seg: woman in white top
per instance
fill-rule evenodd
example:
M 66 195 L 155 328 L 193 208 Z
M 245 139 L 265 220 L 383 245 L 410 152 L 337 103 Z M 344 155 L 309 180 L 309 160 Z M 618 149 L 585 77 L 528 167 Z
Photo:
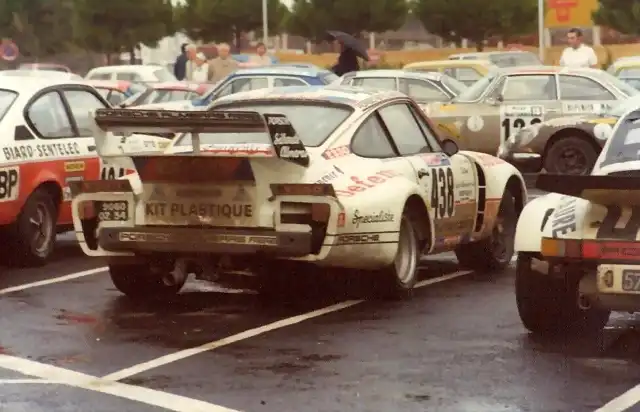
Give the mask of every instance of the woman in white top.
M 209 64 L 205 55 L 201 52 L 196 55 L 196 64 L 193 69 L 191 81 L 201 83 L 205 83 L 208 81 L 209 69 Z

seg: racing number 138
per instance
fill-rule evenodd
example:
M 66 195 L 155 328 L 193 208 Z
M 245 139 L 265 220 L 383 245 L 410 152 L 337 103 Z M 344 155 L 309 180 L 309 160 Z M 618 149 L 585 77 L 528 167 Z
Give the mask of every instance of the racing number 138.
M 455 206 L 454 191 L 454 176 L 451 167 L 445 167 L 443 168 L 433 169 L 432 177 L 431 200 L 431 204 L 434 210 L 435 218 L 447 218 L 453 215 Z
M 528 119 L 507 117 L 502 121 L 501 125 L 503 129 L 505 138 L 509 138 L 513 132 L 525 127 L 539 123 L 541 123 L 541 118 L 536 118 Z

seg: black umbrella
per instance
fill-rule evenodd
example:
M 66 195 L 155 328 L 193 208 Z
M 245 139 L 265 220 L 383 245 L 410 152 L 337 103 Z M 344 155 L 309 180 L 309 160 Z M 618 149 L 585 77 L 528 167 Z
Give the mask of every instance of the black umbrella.
M 369 57 L 366 48 L 353 36 L 349 34 L 339 31 L 327 31 L 328 36 L 333 40 L 337 40 L 341 42 L 345 47 L 351 49 L 355 52 L 366 61 L 369 61 Z

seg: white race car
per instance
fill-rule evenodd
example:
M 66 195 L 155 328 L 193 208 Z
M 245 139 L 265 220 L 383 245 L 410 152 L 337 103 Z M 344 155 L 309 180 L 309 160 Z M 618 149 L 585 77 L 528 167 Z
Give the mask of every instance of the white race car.
M 122 167 L 135 167 L 137 173 L 115 181 L 78 182 L 74 184 L 73 217 L 81 246 L 87 255 L 107 257 L 114 285 L 128 296 L 139 297 L 178 293 L 190 268 L 204 272 L 215 269 L 222 260 L 229 266 L 250 264 L 260 280 L 262 292 L 278 291 L 284 284 L 275 278 L 285 274 L 283 259 L 303 273 L 319 267 L 352 269 L 369 277 L 384 296 L 407 297 L 416 282 L 420 255 L 455 250 L 461 265 L 479 270 L 500 270 L 508 265 L 513 253 L 513 238 L 518 215 L 528 197 L 521 174 L 506 162 L 486 154 L 459 151 L 453 140 L 439 141 L 429 121 L 414 101 L 400 92 L 343 87 L 304 87 L 255 90 L 218 99 L 208 111 L 96 110 L 95 116 L 98 150 L 105 159 L 119 154 L 112 131 L 145 132 L 182 132 L 162 154 L 133 153 Z
M 640 305 L 640 125 L 640 110 L 631 110 L 626 112 L 616 123 L 590 175 L 580 176 L 539 175 L 537 187 L 551 193 L 533 200 L 525 206 L 518 223 L 514 248 L 518 254 L 516 285 L 517 304 L 522 322 L 532 333 L 549 335 L 568 334 L 588 334 L 600 331 L 607 323 L 611 311 L 640 311 Z

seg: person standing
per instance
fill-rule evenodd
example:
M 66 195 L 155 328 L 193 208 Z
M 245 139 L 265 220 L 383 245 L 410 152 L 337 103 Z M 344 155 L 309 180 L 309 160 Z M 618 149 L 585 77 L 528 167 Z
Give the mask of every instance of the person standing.
M 179 80 L 184 80 L 186 73 L 186 64 L 188 60 L 186 51 L 187 43 L 183 43 L 180 48 L 181 52 L 177 57 L 174 64 L 174 69 L 173 67 L 175 77 Z
M 206 57 L 201 51 L 200 53 L 197 53 L 195 60 L 195 66 L 192 72 L 192 81 L 199 83 L 204 83 L 208 82 L 209 78 L 209 64 Z
M 339 46 L 340 52 L 337 63 L 330 69 L 338 76 L 342 76 L 347 73 L 359 70 L 358 56 L 356 52 L 351 48 L 347 47 L 340 41 L 336 40 L 336 42 Z
M 264 66 L 271 65 L 273 62 L 271 58 L 267 53 L 267 49 L 265 43 L 259 42 L 256 47 L 256 54 L 251 56 L 250 60 L 249 60 L 252 65 L 259 66 Z
M 187 61 L 185 67 L 185 77 L 181 80 L 193 81 L 193 73 L 197 66 L 196 63 L 197 47 L 193 44 L 188 44 L 185 49 L 186 51 Z
M 565 48 L 560 59 L 560 66 L 577 68 L 584 67 L 598 68 L 598 58 L 594 51 L 590 46 L 583 44 L 583 34 L 581 30 L 577 28 L 573 28 L 568 31 L 567 38 L 569 47 Z
M 239 68 L 238 62 L 231 57 L 229 44 L 225 43 L 222 43 L 217 46 L 218 57 L 210 60 L 208 64 L 209 74 L 208 78 L 210 82 L 214 83 L 224 78 Z

